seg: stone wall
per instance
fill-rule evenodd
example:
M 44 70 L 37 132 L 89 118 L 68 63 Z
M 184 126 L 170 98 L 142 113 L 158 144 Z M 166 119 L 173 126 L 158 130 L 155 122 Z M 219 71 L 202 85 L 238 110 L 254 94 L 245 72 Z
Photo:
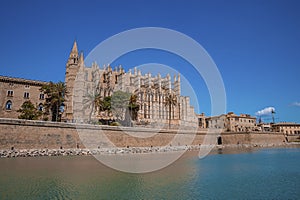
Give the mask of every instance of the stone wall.
M 202 144 L 205 136 L 205 131 L 198 131 L 196 135 L 194 135 L 190 132 L 186 131 L 177 133 L 177 131 L 161 130 L 156 133 L 155 130 L 146 128 L 126 128 L 106 126 L 82 125 L 78 125 L 66 123 L 59 123 L 38 121 L 34 121 L 11 119 L 0 119 L 0 149 L 11 149 L 12 147 L 15 149 L 55 149 L 86 148 L 81 142 L 82 134 L 79 134 L 83 129 L 86 134 L 91 134 L 92 136 L 107 137 L 116 147 L 140 147 L 163 146 L 167 145 L 176 146 L 190 145 L 188 141 L 190 139 L 193 145 L 197 145 Z M 285 139 L 283 135 L 279 133 L 223 133 L 221 136 L 223 145 L 232 144 L 244 144 L 259 145 L 270 144 L 281 145 Z M 93 147 L 105 147 L 109 146 L 108 144 L 99 142 L 92 137 L 86 137 L 91 140 L 86 143 L 93 143 Z M 130 132 L 137 136 L 151 135 L 153 136 L 145 138 L 141 137 L 134 137 L 128 134 Z
M 13 147 L 17 149 L 23 149 L 46 148 L 52 149 L 61 147 L 68 148 L 76 148 L 76 146 L 80 141 L 78 135 L 74 134 L 73 127 L 62 124 L 62 125 L 56 123 L 35 121 L 18 120 L 6 119 L 0 119 L 0 149 L 9 149 Z
M 237 132 L 227 132 L 222 134 L 222 140 L 223 144 L 243 144 L 256 145 L 260 146 L 269 144 L 280 145 L 285 143 L 285 139 L 283 134 L 278 132 L 268 132 L 270 133 L 264 132 L 249 132 L 245 133 Z
M 287 135 L 286 138 L 289 142 L 300 142 L 300 135 L 299 134 L 297 135 Z

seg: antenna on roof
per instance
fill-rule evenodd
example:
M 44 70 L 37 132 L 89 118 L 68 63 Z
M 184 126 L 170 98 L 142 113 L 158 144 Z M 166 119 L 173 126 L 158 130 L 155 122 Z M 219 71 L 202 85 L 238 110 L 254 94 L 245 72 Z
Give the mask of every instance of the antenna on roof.
M 275 112 L 273 108 L 271 112 L 272 114 L 272 120 L 273 124 L 275 124 L 275 120 L 274 116 Z
M 259 122 L 260 125 L 262 123 L 262 119 L 260 115 L 258 122 Z

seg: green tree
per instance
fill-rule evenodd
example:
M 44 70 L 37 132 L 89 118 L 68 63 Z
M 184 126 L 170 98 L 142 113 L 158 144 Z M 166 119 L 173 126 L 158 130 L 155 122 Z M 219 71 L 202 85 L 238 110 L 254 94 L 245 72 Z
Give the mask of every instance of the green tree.
M 129 102 L 131 94 L 126 92 L 121 91 L 118 91 L 114 92 L 111 98 L 111 108 L 114 115 L 117 119 L 118 120 L 124 120 L 124 115 L 128 107 Z
M 111 98 L 112 100 L 111 96 L 107 96 L 106 98 L 105 96 L 102 102 L 102 106 L 100 107 L 100 111 L 107 111 L 107 113 L 108 117 L 111 111 Z
M 133 94 L 130 97 L 128 108 L 130 113 L 130 119 L 133 120 L 137 120 L 137 116 L 139 109 L 139 104 L 137 102 L 137 95 Z
M 167 95 L 165 99 L 165 106 L 168 107 L 169 111 L 169 130 L 171 126 L 171 114 L 173 110 L 174 106 L 178 105 L 177 104 L 177 98 L 175 94 L 170 93 L 168 94 Z
M 61 110 L 63 103 L 65 99 L 64 98 L 67 92 L 66 86 L 65 83 L 61 82 L 55 83 L 51 82 L 48 84 L 41 87 L 40 91 L 47 95 L 46 96 L 45 103 L 44 102 L 45 110 L 45 114 L 50 114 L 50 111 L 52 116 L 52 121 L 61 121 L 61 114 L 62 110 Z
M 16 111 L 21 113 L 20 114 L 18 117 L 20 119 L 35 120 L 39 119 L 39 118 L 42 114 L 42 112 L 37 109 L 31 101 L 25 101 L 22 105 L 20 109 Z
M 107 96 L 105 97 L 104 97 L 99 107 L 99 113 L 102 113 L 99 115 L 103 118 L 100 118 L 101 123 L 105 124 L 109 124 L 110 119 L 109 119 L 111 115 L 111 96 Z
M 84 109 L 89 108 L 90 110 L 88 121 L 90 124 L 91 120 L 91 117 L 94 111 L 98 112 L 101 111 L 103 108 L 103 101 L 101 95 L 99 93 L 95 93 L 93 94 L 89 94 L 84 97 L 83 103 L 84 105 Z

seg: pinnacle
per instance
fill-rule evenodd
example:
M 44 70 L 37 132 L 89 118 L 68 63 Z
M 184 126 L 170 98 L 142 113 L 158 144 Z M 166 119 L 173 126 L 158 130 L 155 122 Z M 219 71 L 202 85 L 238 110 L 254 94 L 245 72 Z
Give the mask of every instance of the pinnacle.
M 79 58 L 79 63 L 83 63 L 84 61 L 83 51 L 82 53 L 81 51 Z
M 78 53 L 77 44 L 76 40 L 75 40 L 73 45 L 72 52 L 73 52 L 76 53 L 74 52 Z

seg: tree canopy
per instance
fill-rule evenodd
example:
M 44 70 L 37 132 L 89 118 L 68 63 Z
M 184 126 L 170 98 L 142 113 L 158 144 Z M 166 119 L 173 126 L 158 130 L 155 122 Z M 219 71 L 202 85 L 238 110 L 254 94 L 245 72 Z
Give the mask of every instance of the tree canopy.
M 165 106 L 168 107 L 169 117 L 169 130 L 171 127 L 171 121 L 173 109 L 173 107 L 177 105 L 177 98 L 175 94 L 170 93 L 168 94 L 167 95 L 165 101 Z
M 52 118 L 52 121 L 61 121 L 61 115 L 63 103 L 65 100 L 65 96 L 67 92 L 66 86 L 65 83 L 61 82 L 55 83 L 51 82 L 48 84 L 41 87 L 40 91 L 47 95 L 46 96 L 45 103 L 44 102 L 45 110 L 45 114 L 49 115 L 51 111 Z
M 24 102 L 19 110 L 16 111 L 21 113 L 20 114 L 18 117 L 20 119 L 35 120 L 40 119 L 38 118 L 42 115 L 42 111 L 39 111 L 33 103 L 29 100 Z
M 93 94 L 88 94 L 85 96 L 84 97 L 83 103 L 84 105 L 84 109 L 85 109 L 89 108 L 90 110 L 88 121 L 90 124 L 92 115 L 95 112 L 99 112 L 101 109 L 103 104 L 101 95 L 99 93 L 95 93 Z
M 133 94 L 130 97 L 130 98 L 129 102 L 128 107 L 130 114 L 131 120 L 137 120 L 137 114 L 139 110 L 139 104 L 137 102 L 137 95 Z
M 129 103 L 131 94 L 126 92 L 121 91 L 117 91 L 115 92 L 114 92 L 111 98 L 111 108 L 114 116 L 119 120 L 124 120 L 125 116 L 125 113 Z

